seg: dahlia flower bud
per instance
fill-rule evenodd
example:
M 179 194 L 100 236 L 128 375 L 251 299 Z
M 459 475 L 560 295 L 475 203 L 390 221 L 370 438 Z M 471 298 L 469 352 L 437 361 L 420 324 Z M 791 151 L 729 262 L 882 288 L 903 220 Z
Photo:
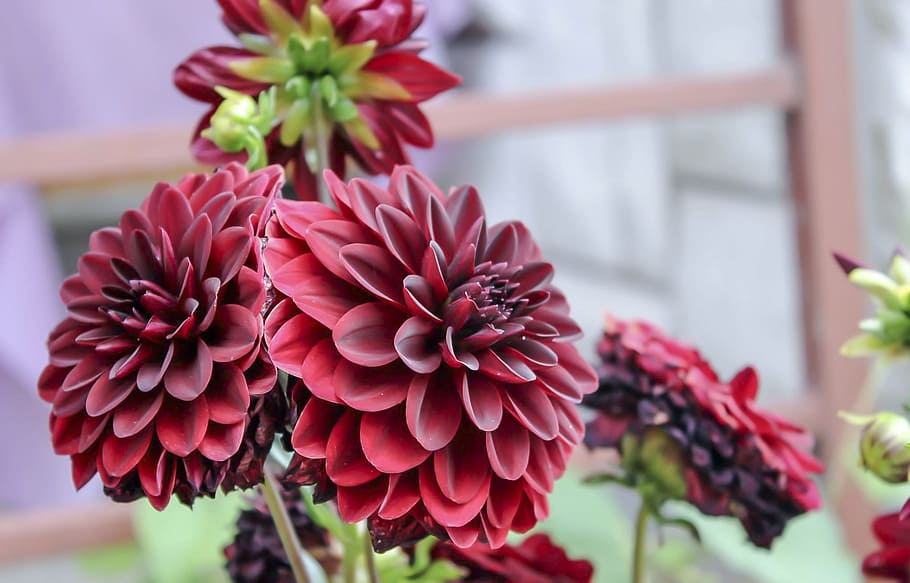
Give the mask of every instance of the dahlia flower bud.
M 427 148 L 433 146 L 433 133 L 418 104 L 457 85 L 461 79 L 417 56 L 426 44 L 410 37 L 426 15 L 424 4 L 410 0 L 220 0 L 224 22 L 243 47 L 211 47 L 195 52 L 175 70 L 174 82 L 183 93 L 212 106 L 197 128 L 191 149 L 201 162 L 218 164 L 237 159 L 237 142 L 216 140 L 222 122 L 213 118 L 223 100 L 218 85 L 252 97 L 272 88 L 280 105 L 272 133 L 265 132 L 263 159 L 286 166 L 301 199 L 316 199 L 317 166 L 327 164 L 342 177 L 350 160 L 368 174 L 389 174 L 396 165 L 409 163 L 406 145 Z M 320 160 L 319 139 L 328 140 L 327 160 Z M 259 151 L 248 151 L 249 156 L 260 155 Z
M 266 146 L 263 136 L 270 132 L 275 115 L 275 90 L 264 91 L 260 94 L 258 102 L 248 95 L 222 87 L 216 87 L 216 91 L 225 99 L 212 114 L 210 127 L 203 131 L 202 135 L 227 152 L 234 153 L 246 150 L 248 157 L 246 166 L 251 169 L 258 169 L 267 165 Z
M 910 282 L 910 261 L 906 257 L 902 249 L 898 249 L 893 255 L 888 274 L 861 265 L 856 261 L 841 255 L 835 254 L 835 259 L 848 276 L 850 281 L 868 293 L 878 305 L 875 317 L 864 320 L 858 325 L 862 333 L 848 340 L 840 350 L 844 356 L 863 356 L 878 354 L 895 356 L 906 354 L 910 345 Z
M 910 474 L 910 421 L 901 415 L 890 412 L 881 412 L 871 416 L 858 416 L 845 413 L 840 414 L 842 418 L 855 425 L 863 426 L 860 439 L 860 464 L 867 470 L 886 482 L 895 483 L 906 483 Z
M 277 373 L 262 343 L 262 313 L 266 297 L 259 235 L 283 181 L 282 170 L 275 166 L 252 174 L 236 163 L 212 175 L 189 175 L 175 185 L 160 183 L 138 209 L 126 210 L 118 226 L 93 232 L 87 253 L 78 261 L 78 273 L 65 280 L 60 291 L 68 315 L 51 333 L 48 343 L 50 362 L 39 379 L 39 395 L 52 405 L 50 425 L 55 452 L 71 457 L 74 483 L 78 489 L 99 473 L 107 494 L 119 502 L 146 496 L 158 510 L 166 506 L 173 494 L 188 505 L 198 496 L 213 496 L 218 488 L 249 487 L 261 481 L 264 462 L 276 431 L 284 426 L 285 398 L 275 389 Z
M 433 534 L 466 548 L 479 540 L 499 548 L 510 531 L 525 532 L 548 515 L 547 497 L 582 437 L 583 425 L 576 404 L 597 385 L 595 373 L 570 342 L 581 334 L 563 294 L 551 282 L 553 273 L 527 228 L 517 221 L 487 225 L 481 198 L 473 187 L 464 186 L 445 194 L 412 167 L 395 169 L 387 190 L 356 178 L 346 185 L 328 171 L 326 175 L 337 210 L 313 201 L 277 201 L 264 256 L 277 298 L 265 325 L 271 356 L 280 369 L 302 380 L 307 392 L 292 395 L 301 412 L 290 440 L 297 456 L 291 471 L 326 494 L 336 492 L 339 512 L 346 521 L 368 520 L 377 550 Z

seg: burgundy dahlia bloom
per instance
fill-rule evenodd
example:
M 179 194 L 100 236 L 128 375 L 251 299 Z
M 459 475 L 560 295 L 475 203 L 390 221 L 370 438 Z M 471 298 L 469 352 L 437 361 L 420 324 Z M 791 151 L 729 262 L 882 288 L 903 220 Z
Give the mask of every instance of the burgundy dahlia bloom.
M 393 172 L 388 191 L 356 178 L 348 187 L 330 172 L 325 174 L 339 211 L 315 202 L 278 201 L 264 256 L 275 290 L 282 294 L 266 320 L 266 335 L 275 365 L 302 380 L 308 389 L 291 441 L 298 458 L 294 468 L 311 482 L 327 481 L 336 489 L 339 512 L 350 523 L 369 517 L 376 548 L 385 548 L 432 533 L 467 548 L 479 539 L 499 548 L 510 530 L 525 532 L 548 514 L 547 497 L 584 430 L 575 404 L 596 387 L 595 373 L 569 341 L 580 335 L 564 297 L 550 282 L 553 271 L 524 225 L 513 221 L 487 227 L 480 199 L 474 187 L 461 187 L 446 195 L 413 168 L 401 166 Z
M 685 498 L 705 514 L 734 516 L 741 521 L 752 543 L 765 548 L 782 532 L 788 519 L 821 506 L 818 491 L 809 474 L 823 471 L 821 463 L 803 449 L 810 444 L 804 430 L 755 406 L 759 378 L 752 368 L 743 369 L 730 383 L 721 383 L 715 372 L 696 350 L 672 338 L 647 323 L 618 321 L 607 317 L 607 329 L 599 345 L 599 390 L 585 399 L 585 404 L 597 410 L 599 414 L 588 424 L 585 442 L 589 447 L 612 447 L 622 449 L 631 435 L 644 444 L 655 437 L 668 438 L 676 444 L 672 459 L 660 465 L 681 476 Z
M 862 563 L 862 572 L 868 576 L 892 580 L 901 583 L 910 583 L 910 521 L 902 519 L 898 513 L 894 513 L 877 517 L 873 522 L 872 529 L 876 537 L 882 545 L 882 548 L 868 555 Z
M 200 495 L 214 495 L 217 488 L 248 487 L 261 480 L 263 462 L 287 409 L 276 387 L 276 372 L 261 342 L 263 324 L 261 313 L 266 297 L 258 234 L 283 179 L 281 168 L 271 167 L 252 174 L 236 163 L 212 175 L 189 175 L 176 185 L 160 183 L 138 209 L 125 211 L 117 228 L 104 228 L 92 234 L 88 252 L 79 259 L 78 272 L 63 283 L 61 293 L 68 316 L 49 334 L 50 362 L 39 379 L 39 395 L 52 405 L 50 424 L 55 452 L 72 458 L 73 481 L 79 489 L 98 472 L 109 496 L 123 502 L 145 496 L 159 509 L 167 505 L 173 492 L 187 505 Z
M 588 583 L 592 580 L 594 571 L 593 565 L 587 560 L 569 558 L 564 549 L 554 544 L 548 535 L 539 533 L 529 536 L 517 546 L 507 545 L 495 550 L 484 544 L 478 543 L 463 549 L 448 543 L 437 543 L 433 549 L 433 557 L 439 559 L 446 559 L 461 567 L 467 569 L 468 573 L 461 581 L 468 583 Z
M 237 523 L 237 532 L 231 544 L 224 549 L 228 573 L 233 583 L 294 583 L 295 579 L 288 557 L 282 545 L 277 529 L 264 499 L 260 496 L 253 500 L 252 507 L 240 513 Z M 283 488 L 282 497 L 301 545 L 320 565 L 327 574 L 336 574 L 340 569 L 341 559 L 329 532 L 315 523 L 308 515 L 299 487 L 294 486 Z
M 254 97 L 274 86 L 277 92 L 279 124 L 266 138 L 269 162 L 287 165 L 300 198 L 316 199 L 316 177 L 307 161 L 316 154 L 315 127 L 324 127 L 329 138 L 327 162 L 335 172 L 343 177 L 348 158 L 368 174 L 389 174 L 395 165 L 409 162 L 406 146 L 432 147 L 434 139 L 430 126 L 418 104 L 458 84 L 461 79 L 417 56 L 426 44 L 410 37 L 427 13 L 424 5 L 406 0 L 220 0 L 224 22 L 245 47 L 214 46 L 195 52 L 175 70 L 175 85 L 189 97 L 212 105 L 195 132 L 191 149 L 200 161 L 215 164 L 237 159 L 243 154 L 228 154 L 203 135 L 223 98 L 214 88 L 223 87 Z

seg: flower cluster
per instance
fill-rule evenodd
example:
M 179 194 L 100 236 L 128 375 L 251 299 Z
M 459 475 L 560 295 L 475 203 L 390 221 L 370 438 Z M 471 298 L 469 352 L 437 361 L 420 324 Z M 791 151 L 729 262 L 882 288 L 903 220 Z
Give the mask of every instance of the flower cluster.
M 512 222 L 487 227 L 482 204 L 474 187 L 461 187 L 446 195 L 413 168 L 401 167 L 393 172 L 388 191 L 358 178 L 346 185 L 329 172 L 327 178 L 338 211 L 316 202 L 278 201 L 264 256 L 277 299 L 266 321 L 266 337 L 276 366 L 302 380 L 308 390 L 298 393 L 300 413 L 291 441 L 297 457 L 292 474 L 337 498 L 339 512 L 346 522 L 369 518 L 376 548 L 385 548 L 432 533 L 465 548 L 480 540 L 499 548 L 510 530 L 525 532 L 548 514 L 547 495 L 565 468 L 568 455 L 581 440 L 584 429 L 575 404 L 596 387 L 596 374 L 570 343 L 581 331 L 569 317 L 567 300 L 550 282 L 553 272 L 523 224 Z
M 287 165 L 301 198 L 316 198 L 316 181 L 320 162 L 344 177 L 348 158 L 369 174 L 389 174 L 395 165 L 408 163 L 407 144 L 425 148 L 433 146 L 433 133 L 418 104 L 460 83 L 459 78 L 417 56 L 426 44 L 410 37 L 427 13 L 422 4 L 404 0 L 220 0 L 225 24 L 244 47 L 213 46 L 194 53 L 175 70 L 176 86 L 189 97 L 210 104 L 211 108 L 199 124 L 191 147 L 201 162 L 216 164 L 238 159 L 240 151 L 260 132 L 269 162 Z M 272 94 L 269 107 L 257 109 L 253 98 L 264 92 Z M 270 110 L 275 119 L 264 124 L 264 110 Z M 327 151 L 319 152 L 323 141 Z M 249 155 L 258 155 L 258 147 Z
M 767 548 L 791 518 L 820 506 L 819 494 L 809 474 L 823 470 L 820 463 L 802 449 L 808 442 L 805 432 L 783 419 L 755 408 L 759 377 L 750 367 L 743 370 L 727 383 L 720 382 L 715 372 L 696 350 L 679 342 L 647 323 L 618 321 L 608 318 L 605 333 L 598 346 L 600 383 L 597 391 L 585 399 L 585 404 L 597 410 L 597 416 L 588 424 L 585 442 L 590 447 L 620 448 L 624 457 L 634 458 L 635 464 L 624 463 L 625 469 L 647 473 L 632 478 L 646 484 L 656 498 L 685 498 L 705 514 L 734 516 L 742 522 L 752 543 Z
M 905 520 L 896 513 L 881 516 L 874 520 L 872 527 L 874 534 L 881 544 L 882 548 L 868 555 L 864 560 L 862 564 L 863 573 L 868 576 L 891 580 L 901 583 L 910 583 L 910 520 Z
M 50 362 L 39 379 L 39 394 L 52 405 L 50 424 L 55 452 L 71 456 L 75 486 L 83 487 L 97 472 L 110 496 L 119 501 L 146 496 L 157 509 L 166 506 L 173 493 L 189 505 L 197 495 L 214 495 L 216 488 L 247 487 L 262 480 L 262 465 L 285 415 L 284 399 L 276 390 L 276 371 L 262 343 L 262 311 L 266 298 L 259 237 L 284 176 L 276 166 L 249 175 L 241 165 L 233 164 L 212 175 L 190 175 L 176 185 L 160 183 L 138 209 L 125 212 L 117 228 L 106 228 L 91 234 L 90 251 L 79 259 L 78 272 L 62 283 L 61 294 L 68 316 L 51 332 L 49 340 Z

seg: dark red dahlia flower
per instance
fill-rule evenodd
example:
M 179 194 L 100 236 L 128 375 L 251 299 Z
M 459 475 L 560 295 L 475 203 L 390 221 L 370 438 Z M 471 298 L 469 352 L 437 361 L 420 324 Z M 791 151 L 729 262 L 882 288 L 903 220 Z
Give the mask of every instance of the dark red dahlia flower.
M 735 516 L 742 522 L 752 543 L 768 548 L 790 518 L 821 506 L 817 490 L 809 474 L 823 471 L 820 462 L 803 450 L 810 440 L 802 429 L 755 407 L 759 378 L 752 368 L 743 369 L 730 383 L 721 383 L 713 370 L 695 349 L 679 342 L 647 323 L 618 321 L 608 318 L 606 332 L 598 346 L 600 383 L 597 392 L 585 398 L 585 404 L 599 411 L 595 419 L 588 424 L 585 442 L 589 447 L 626 448 L 630 443 L 658 443 L 668 437 L 675 445 L 670 459 L 654 463 L 663 470 L 662 483 L 673 483 L 667 472 L 680 475 L 687 499 L 705 514 Z
M 238 154 L 228 154 L 202 135 L 223 98 L 215 89 L 220 86 L 252 96 L 275 86 L 279 107 L 278 127 L 266 138 L 269 162 L 288 165 L 300 198 L 316 199 L 316 177 L 310 166 L 317 152 L 316 131 L 322 127 L 329 140 L 326 164 L 343 177 L 347 158 L 369 174 L 389 174 L 395 165 L 408 163 L 407 145 L 429 148 L 433 143 L 433 133 L 418 104 L 458 84 L 461 79 L 417 56 L 426 45 L 409 37 L 424 19 L 425 6 L 408 0 L 220 0 L 225 24 L 240 40 L 244 48 L 217 46 L 195 52 L 174 71 L 176 86 L 189 97 L 211 104 L 211 110 L 203 117 L 193 138 L 192 150 L 200 161 L 217 164 L 237 158 Z
M 274 390 L 277 373 L 262 344 L 262 310 L 266 296 L 258 235 L 284 177 L 276 165 L 252 174 L 236 163 L 212 175 L 190 175 L 176 185 L 160 183 L 138 210 L 126 210 L 117 228 L 106 228 L 91 234 L 90 251 L 79 259 L 78 273 L 65 280 L 60 292 L 69 314 L 49 336 L 50 361 L 39 381 L 40 396 L 53 405 L 49 423 L 56 453 L 71 456 L 74 482 L 79 489 L 98 472 L 109 496 L 122 502 L 146 496 L 157 509 L 166 506 L 173 492 L 188 505 L 199 495 L 213 495 L 218 487 L 248 487 L 262 480 L 262 464 L 286 412 L 284 397 Z
M 460 187 L 446 196 L 416 170 L 402 166 L 393 172 L 388 191 L 358 179 L 346 186 L 330 172 L 326 174 L 338 211 L 316 202 L 278 201 L 264 256 L 275 289 L 282 294 L 266 320 L 266 337 L 276 366 L 303 380 L 308 390 L 291 442 L 300 459 L 295 466 L 314 483 L 323 475 L 336 489 L 340 515 L 351 523 L 369 517 L 376 548 L 387 548 L 430 532 L 466 548 L 479 539 L 499 548 L 510 530 L 525 532 L 548 514 L 547 495 L 565 468 L 568 455 L 581 440 L 583 427 L 575 404 L 596 387 L 596 375 L 569 341 L 580 335 L 563 295 L 549 283 L 553 273 L 527 229 L 517 221 L 486 226 L 482 204 L 474 187 Z
M 293 571 L 268 508 L 262 497 L 256 497 L 251 508 L 241 512 L 237 522 L 237 533 L 232 543 L 224 549 L 228 573 L 234 583 L 295 583 Z M 327 574 L 338 573 L 341 563 L 341 558 L 335 549 L 329 532 L 315 523 L 308 514 L 298 485 L 282 489 L 282 497 L 301 545 L 320 565 Z
M 877 517 L 873 522 L 872 529 L 876 537 L 882 544 L 882 548 L 868 555 L 862 563 L 862 571 L 866 576 L 888 579 L 901 583 L 910 583 L 910 521 L 902 519 L 898 513 L 894 513 Z
M 461 567 L 466 568 L 469 573 L 461 580 L 467 583 L 588 583 L 592 580 L 594 569 L 592 564 L 586 560 L 573 560 L 568 557 L 564 549 L 554 544 L 547 534 L 539 534 L 528 536 L 519 546 L 507 545 L 495 550 L 481 543 L 477 543 L 468 548 L 463 549 L 444 542 L 436 544 L 433 549 L 433 556 L 438 559 L 446 559 Z

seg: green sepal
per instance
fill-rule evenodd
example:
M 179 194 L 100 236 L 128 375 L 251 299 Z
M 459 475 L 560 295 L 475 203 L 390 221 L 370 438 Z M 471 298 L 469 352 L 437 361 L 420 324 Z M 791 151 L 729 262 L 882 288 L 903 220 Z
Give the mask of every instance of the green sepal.
M 301 70 L 311 74 L 320 74 L 326 70 L 331 52 L 331 45 L 327 38 L 323 37 L 315 40 L 307 49 L 298 65 Z
M 345 97 L 338 99 L 338 100 L 334 106 L 331 106 L 331 113 L 334 120 L 340 123 L 344 123 L 352 121 L 359 117 L 359 111 L 355 103 L 351 100 Z
M 873 335 L 864 333 L 853 337 L 847 341 L 841 346 L 840 351 L 841 355 L 848 357 L 856 357 L 867 356 L 891 349 L 891 345 L 880 338 Z
M 262 35 L 250 33 L 241 33 L 237 35 L 238 39 L 245 48 L 255 53 L 266 56 L 280 56 L 280 50 L 274 43 L 270 37 Z
M 313 3 L 309 5 L 307 25 L 307 31 L 312 38 L 324 38 L 328 40 L 334 40 L 335 34 L 334 28 L 331 21 L 319 5 Z
M 335 106 L 338 100 L 339 95 L 338 91 L 338 87 L 333 77 L 329 75 L 325 75 L 319 79 L 319 86 L 320 92 L 327 105 L 331 108 Z
M 857 268 L 850 272 L 848 277 L 850 281 L 867 291 L 879 300 L 887 307 L 893 309 L 900 310 L 901 306 L 898 293 L 899 285 L 886 275 L 877 271 L 866 268 Z
M 307 77 L 300 75 L 292 78 L 286 82 L 285 87 L 286 92 L 295 99 L 309 98 L 312 90 L 312 83 Z
M 296 73 L 295 64 L 286 58 L 276 57 L 253 57 L 253 58 L 237 60 L 228 64 L 229 69 L 243 78 L 264 83 L 284 83 L 293 77 Z
M 266 26 L 279 40 L 286 41 L 292 34 L 302 34 L 303 30 L 299 22 L 282 6 L 273 0 L 259 0 L 259 5 L 262 16 Z
M 353 74 L 360 70 L 374 56 L 377 45 L 377 41 L 371 40 L 363 43 L 343 46 L 335 50 L 330 57 L 328 63 L 328 69 L 331 74 L 338 76 L 345 74 Z
M 306 127 L 310 125 L 312 121 L 312 104 L 310 99 L 306 98 L 302 98 L 295 101 L 291 106 L 281 127 L 280 140 L 283 146 L 290 147 L 297 143 Z
M 401 101 L 407 101 L 412 98 L 411 94 L 399 83 L 384 75 L 361 70 L 353 79 L 348 80 L 343 84 L 345 94 L 354 99 L 368 98 Z
M 362 118 L 359 117 L 351 121 L 343 123 L 344 129 L 352 136 L 359 141 L 365 146 L 370 149 L 378 149 L 382 146 L 375 134 Z
M 903 285 L 910 284 L 910 261 L 904 256 L 899 254 L 895 254 L 891 263 L 889 272 L 893 280 L 897 283 Z

